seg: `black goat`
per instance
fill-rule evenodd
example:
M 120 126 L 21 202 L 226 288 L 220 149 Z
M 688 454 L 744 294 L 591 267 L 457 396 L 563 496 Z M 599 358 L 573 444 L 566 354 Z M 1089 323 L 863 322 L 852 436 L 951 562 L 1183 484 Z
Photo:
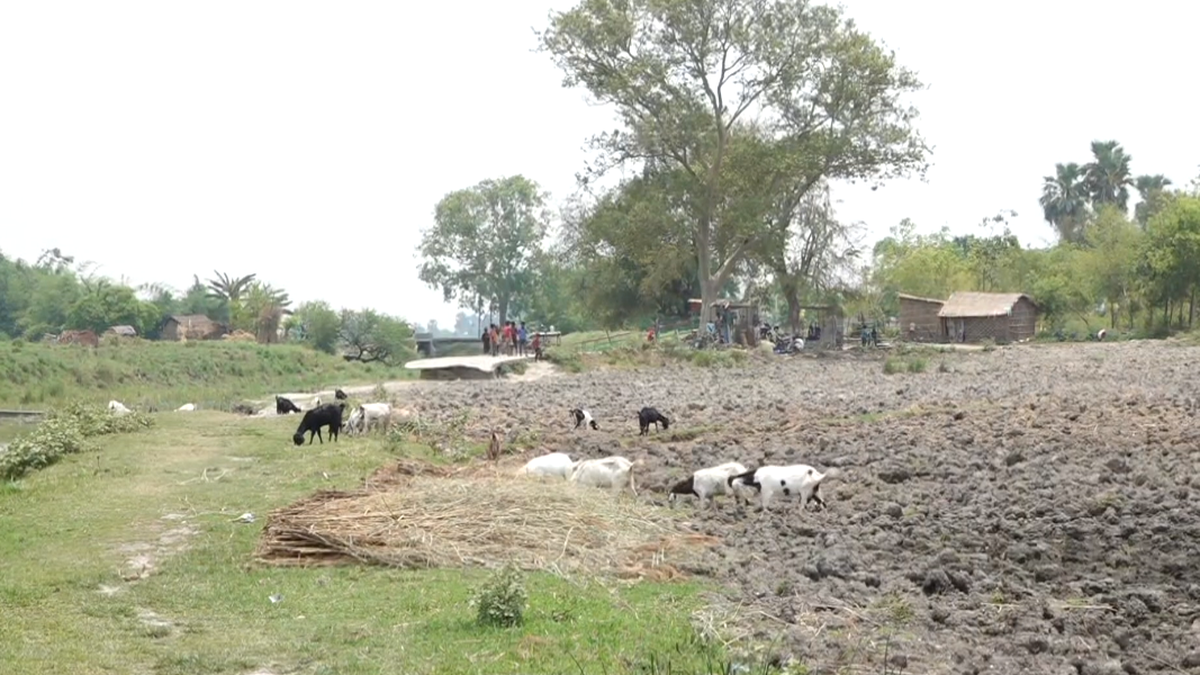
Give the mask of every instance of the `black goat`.
M 277 414 L 281 415 L 293 412 L 297 413 L 301 413 L 302 411 L 294 402 L 289 399 L 276 395 L 275 397 Z
M 323 443 L 321 432 L 321 427 L 327 427 L 332 442 L 336 442 L 342 423 L 342 418 L 345 407 L 345 402 L 323 404 L 306 412 L 293 437 L 294 444 L 298 446 L 303 444 L 305 431 L 309 433 L 308 442 L 310 446 L 314 435 Z
M 574 428 L 579 428 L 581 424 L 589 426 L 594 430 L 599 430 L 598 425 L 592 417 L 589 411 L 579 408 L 572 408 L 569 412 L 574 416 L 576 423 Z
M 348 398 L 347 394 L 339 388 L 335 390 L 335 398 L 339 400 L 347 400 Z
M 640 429 L 639 435 L 647 435 L 650 425 L 653 423 L 657 431 L 659 427 L 660 422 L 663 430 L 668 430 L 670 421 L 656 409 L 652 407 L 643 407 L 638 414 L 638 418 Z

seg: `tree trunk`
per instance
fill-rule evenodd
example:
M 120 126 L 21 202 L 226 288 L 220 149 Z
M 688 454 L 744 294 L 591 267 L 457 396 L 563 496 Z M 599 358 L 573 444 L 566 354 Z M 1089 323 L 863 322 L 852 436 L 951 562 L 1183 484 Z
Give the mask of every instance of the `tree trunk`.
M 798 284 L 793 282 L 789 282 L 782 285 L 783 293 L 788 306 L 788 324 L 789 330 L 793 333 L 800 333 L 800 301 Z
M 1196 290 L 1193 286 L 1191 293 L 1189 302 L 1188 321 L 1187 325 L 1189 330 L 1193 327 L 1193 323 L 1195 311 L 1196 294 Z
M 510 299 L 506 297 L 502 297 L 498 299 L 499 324 L 500 326 L 504 325 L 507 319 L 507 314 L 509 307 Z

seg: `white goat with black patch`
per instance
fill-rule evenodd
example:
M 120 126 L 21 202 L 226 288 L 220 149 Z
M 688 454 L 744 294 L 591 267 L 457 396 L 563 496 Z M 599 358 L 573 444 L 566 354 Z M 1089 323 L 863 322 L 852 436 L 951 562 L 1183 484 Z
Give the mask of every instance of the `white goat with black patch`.
M 682 480 L 672 487 L 668 495 L 668 503 L 673 505 L 680 495 L 692 495 L 697 498 L 700 507 L 704 507 L 707 501 L 719 495 L 727 494 L 735 497 L 739 503 L 748 503 L 750 487 L 739 483 L 731 485 L 728 478 L 748 471 L 745 466 L 737 462 L 729 462 L 716 466 L 697 470 L 689 478 Z
M 621 456 L 612 456 L 604 458 L 584 460 L 576 465 L 570 476 L 569 481 L 575 484 L 593 487 L 610 488 L 615 495 L 619 494 L 627 484 L 632 493 L 636 497 L 632 467 L 638 463 Z
M 385 403 L 365 403 L 360 405 L 350 417 L 346 425 L 347 431 L 352 433 L 369 431 L 372 426 L 379 426 L 386 427 L 392 411 L 391 404 Z
M 819 487 L 825 479 L 840 476 L 840 470 L 833 468 L 823 474 L 810 465 L 800 464 L 793 465 L 767 465 L 739 474 L 730 476 L 727 480 L 728 487 L 735 488 L 741 486 L 756 489 L 760 492 L 762 511 L 766 510 L 773 499 L 778 495 L 788 496 L 800 495 L 802 509 L 811 501 L 815 502 L 821 507 L 827 506 L 819 494 Z
M 107 407 L 110 412 L 117 415 L 124 415 L 130 413 L 130 409 L 118 401 L 114 400 L 110 400 Z
M 541 478 L 560 478 L 564 480 L 568 479 L 579 462 L 573 461 L 568 454 L 560 452 L 553 452 L 531 459 L 515 473 L 519 476 L 533 476 Z

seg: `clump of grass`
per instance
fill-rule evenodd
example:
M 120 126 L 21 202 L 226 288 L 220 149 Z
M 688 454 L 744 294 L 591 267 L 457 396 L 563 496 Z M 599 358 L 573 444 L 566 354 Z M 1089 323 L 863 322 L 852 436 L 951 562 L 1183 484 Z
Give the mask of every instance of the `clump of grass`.
M 81 453 L 94 448 L 86 439 L 96 436 L 119 433 L 128 433 L 153 426 L 153 420 L 145 415 L 135 412 L 120 416 L 110 413 L 105 407 L 73 403 L 61 409 L 50 411 L 42 422 L 35 426 L 32 431 L 19 437 L 0 453 L 0 478 L 12 480 L 22 477 L 28 472 L 41 469 L 55 463 L 67 455 Z
M 507 628 L 524 624 L 524 613 L 528 603 L 528 596 L 521 571 L 513 565 L 506 565 L 496 573 L 477 589 L 470 601 L 470 605 L 477 610 L 476 622 L 482 626 L 501 627 Z
M 928 359 L 921 357 L 909 356 L 911 357 L 890 357 L 885 360 L 883 368 L 884 374 L 890 375 L 907 372 L 912 373 L 922 373 L 926 371 L 928 367 Z
M 60 404 L 74 399 L 100 403 L 116 398 L 130 407 L 172 409 L 190 401 L 205 409 L 225 409 L 244 398 L 271 392 L 294 391 L 412 377 L 400 362 L 392 365 L 352 362 L 299 345 L 267 345 L 227 341 L 193 341 L 185 343 L 133 340 L 102 344 L 98 348 L 21 342 L 0 342 L 0 405 L 15 407 Z

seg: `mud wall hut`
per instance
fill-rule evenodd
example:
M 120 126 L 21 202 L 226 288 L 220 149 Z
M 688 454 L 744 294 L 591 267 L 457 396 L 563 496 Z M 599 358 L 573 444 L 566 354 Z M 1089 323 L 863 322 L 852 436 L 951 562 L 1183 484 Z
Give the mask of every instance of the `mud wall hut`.
M 944 304 L 938 313 L 946 339 L 952 342 L 978 342 L 990 339 L 998 343 L 1014 342 L 1033 338 L 1036 332 L 1037 306 L 1029 296 L 1019 293 L 955 292 Z
M 899 301 L 899 327 L 905 340 L 916 342 L 939 342 L 947 339 L 939 313 L 943 308 L 945 301 L 900 293 L 898 297 Z
M 161 331 L 162 340 L 178 341 L 182 339 L 191 340 L 203 340 L 220 338 L 226 331 L 223 326 L 204 315 L 172 315 L 166 320 Z

